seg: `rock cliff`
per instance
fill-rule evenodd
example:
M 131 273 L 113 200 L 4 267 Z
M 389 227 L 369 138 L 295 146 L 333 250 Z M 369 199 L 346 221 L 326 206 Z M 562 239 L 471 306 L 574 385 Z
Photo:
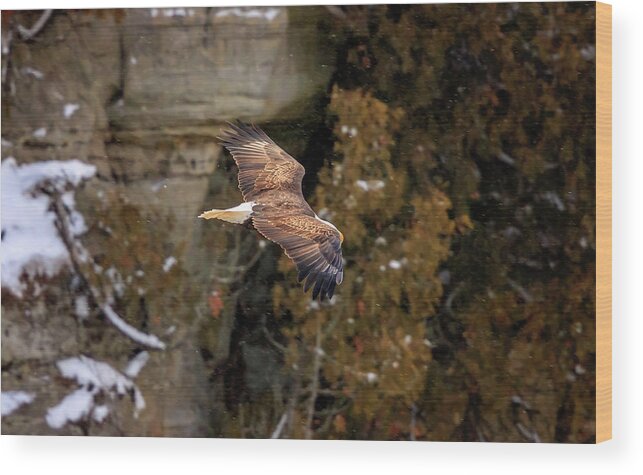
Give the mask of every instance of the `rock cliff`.
M 316 23 L 324 11 L 316 8 L 191 8 L 88 11 L 55 11 L 34 38 L 21 37 L 18 26 L 34 25 L 42 12 L 13 13 L 3 29 L 2 157 L 14 157 L 18 166 L 41 161 L 78 159 L 96 167 L 95 176 L 75 191 L 76 206 L 89 225 L 81 239 L 96 263 L 81 280 L 71 267 L 52 278 L 36 277 L 21 297 L 2 287 L 2 392 L 24 390 L 35 397 L 2 420 L 3 433 L 180 436 L 214 436 L 222 414 L 222 386 L 210 377 L 228 354 L 234 313 L 216 314 L 216 283 L 226 278 L 227 268 L 216 266 L 230 257 L 221 252 L 231 238 L 228 231 L 204 229 L 196 217 L 201 210 L 237 199 L 229 163 L 222 163 L 222 151 L 215 138 L 222 123 L 238 118 L 263 123 L 292 123 L 308 115 L 311 101 L 328 87 L 333 61 Z M 52 427 L 45 415 L 78 387 L 87 389 L 78 378 L 63 377 L 58 362 L 84 354 L 127 375 L 127 366 L 144 350 L 151 354 L 135 380 L 147 407 L 136 412 L 136 401 L 108 388 L 96 394 L 94 411 L 61 428 Z M 108 321 L 95 302 L 84 303 L 90 283 L 99 282 L 125 323 L 160 337 L 168 346 L 159 352 L 128 339 Z M 255 252 L 257 239 L 236 246 L 237 252 Z M 106 423 L 101 423 L 100 397 L 105 399 L 110 412 Z

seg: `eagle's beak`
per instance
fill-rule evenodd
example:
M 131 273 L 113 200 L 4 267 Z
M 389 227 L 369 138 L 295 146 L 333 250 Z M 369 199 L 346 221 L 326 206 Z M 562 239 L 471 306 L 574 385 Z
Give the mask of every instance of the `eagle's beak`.
M 338 231 L 340 236 L 340 244 L 343 243 L 344 239 L 344 237 L 343 233 L 340 232 L 342 231 Z

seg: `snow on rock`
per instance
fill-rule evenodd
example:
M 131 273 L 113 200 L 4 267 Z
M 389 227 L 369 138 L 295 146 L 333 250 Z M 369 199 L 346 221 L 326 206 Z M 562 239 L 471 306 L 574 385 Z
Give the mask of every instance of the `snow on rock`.
M 92 417 L 96 422 L 101 423 L 105 420 L 110 411 L 109 407 L 105 405 L 98 405 L 100 406 L 95 406 L 92 412 Z
M 369 383 L 373 384 L 377 382 L 378 380 L 379 379 L 377 374 L 373 372 L 368 372 L 366 375 L 366 379 L 368 382 Z
M 21 71 L 25 75 L 32 76 L 36 79 L 43 79 L 44 75 L 42 72 L 34 68 L 30 67 L 23 67 Z
M 218 10 L 215 17 L 224 17 L 233 16 L 245 18 L 262 18 L 271 21 L 281 14 L 283 8 L 240 8 L 223 8 Z
M 187 15 L 185 8 L 169 8 L 163 10 L 163 15 L 166 17 L 183 17 Z
M 63 114 L 66 119 L 70 118 L 80 107 L 80 105 L 75 103 L 68 103 L 64 105 L 63 110 Z
M 35 398 L 34 394 L 22 391 L 2 391 L 0 400 L 1 410 L 1 415 L 4 417 L 11 414 L 23 405 L 30 404 Z
M 87 296 L 84 295 L 80 295 L 75 298 L 74 305 L 74 311 L 76 315 L 80 320 L 84 320 L 88 318 L 90 314 L 90 311 Z
M 85 356 L 73 357 L 58 361 L 57 366 L 61 374 L 64 378 L 76 381 L 80 387 L 66 396 L 55 406 L 48 409 L 45 419 L 48 425 L 55 429 L 60 429 L 70 422 L 77 422 L 90 416 L 99 423 L 105 420 L 110 410 L 105 404 L 96 405 L 96 398 L 101 395 L 108 401 L 113 401 L 122 396 L 131 395 L 135 406 L 135 415 L 146 406 L 141 393 L 133 381 L 133 376 L 126 374 L 129 369 L 130 374 L 137 374 L 148 359 L 139 356 L 147 352 L 142 352 L 129 362 L 124 374 L 119 372 L 106 363 Z
M 50 201 L 47 196 L 36 193 L 35 188 L 47 180 L 62 190 L 66 184 L 76 185 L 95 174 L 95 167 L 76 160 L 36 162 L 19 166 L 13 156 L 2 161 L 1 170 L 2 242 L 2 271 L 1 284 L 20 298 L 25 287 L 21 279 L 24 274 L 32 278 L 37 275 L 54 276 L 68 263 L 68 253 L 55 228 L 55 216 L 49 209 Z M 63 202 L 69 207 L 71 230 L 76 235 L 82 234 L 86 228 L 83 218 L 74 208 L 74 197 L 72 191 L 65 191 L 62 196 Z
M 166 189 L 167 189 L 167 179 L 162 179 L 151 185 L 150 189 L 154 192 L 158 192 L 161 188 Z
M 166 273 L 170 271 L 173 266 L 177 263 L 177 259 L 173 256 L 169 256 L 171 257 L 166 258 L 163 265 L 163 271 Z
M 47 134 L 47 129 L 43 127 L 36 129 L 32 134 L 34 137 L 39 138 L 44 138 Z
M 81 388 L 66 396 L 59 404 L 52 408 L 48 409 L 45 419 L 48 425 L 55 429 L 59 429 L 63 427 L 69 422 L 77 422 L 87 416 L 90 412 L 94 403 L 94 396 L 93 392 L 86 388 Z

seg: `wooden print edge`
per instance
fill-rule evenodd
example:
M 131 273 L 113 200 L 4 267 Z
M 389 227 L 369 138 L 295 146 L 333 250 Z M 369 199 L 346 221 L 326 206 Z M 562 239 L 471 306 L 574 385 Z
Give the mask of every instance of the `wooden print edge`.
M 612 299 L 611 295 L 612 261 L 612 208 L 611 184 L 612 174 L 612 54 L 612 7 L 608 4 L 596 2 L 596 403 L 596 443 L 612 439 Z

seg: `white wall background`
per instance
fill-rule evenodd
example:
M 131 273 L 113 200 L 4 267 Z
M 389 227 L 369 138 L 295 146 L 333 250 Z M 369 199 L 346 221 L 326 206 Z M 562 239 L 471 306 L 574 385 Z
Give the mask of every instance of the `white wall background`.
M 550 474 L 642 473 L 643 467 L 643 315 L 641 311 L 643 215 L 641 211 L 641 190 L 643 186 L 643 153 L 641 149 L 643 97 L 642 32 L 643 2 L 636 0 L 610 0 L 613 6 L 614 112 L 613 163 L 613 231 L 614 407 L 613 440 L 598 446 L 581 446 L 430 443 L 335 442 L 165 439 L 118 439 L 2 436 L 0 440 L 0 463 L 3 473 L 11 473 L 48 475 L 54 473 L 111 474 L 125 473 L 156 474 L 290 473 L 328 475 L 332 473 L 385 474 L 453 473 L 492 474 Z M 2 0 L 3 9 L 150 7 L 298 4 L 303 2 L 246 0 Z M 391 3 L 372 0 L 367 2 L 315 0 L 316 4 Z M 402 3 L 423 3 L 407 0 Z

